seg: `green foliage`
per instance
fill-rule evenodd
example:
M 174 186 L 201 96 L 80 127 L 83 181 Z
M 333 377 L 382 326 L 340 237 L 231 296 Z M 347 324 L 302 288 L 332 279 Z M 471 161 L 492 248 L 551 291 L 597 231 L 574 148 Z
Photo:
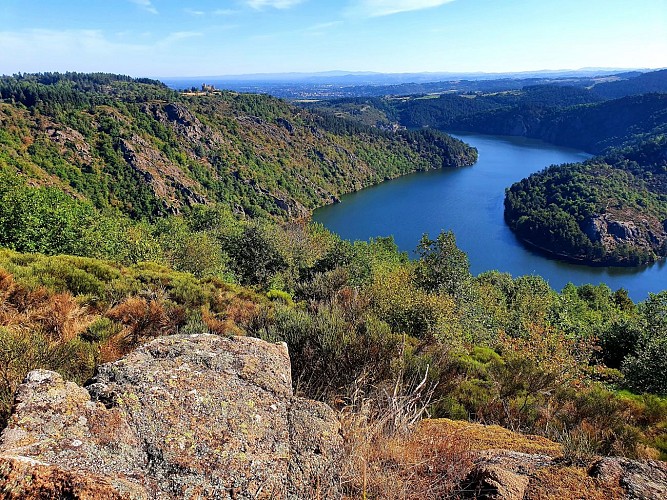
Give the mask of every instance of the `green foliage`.
M 217 239 L 212 235 L 204 231 L 193 231 L 187 221 L 181 217 L 172 217 L 159 220 L 151 231 L 157 236 L 160 246 L 164 249 L 166 262 L 176 270 L 193 274 L 197 277 L 220 276 L 225 276 L 228 257 L 223 251 Z
M 663 337 L 661 338 L 653 338 L 644 342 L 638 350 L 636 354 L 627 356 L 623 361 L 622 370 L 625 375 L 628 386 L 634 391 L 649 392 L 654 394 L 667 395 L 667 373 L 658 367 L 664 366 L 664 360 L 667 359 L 667 338 Z
M 287 292 L 280 290 L 272 289 L 267 292 L 267 298 L 273 301 L 279 301 L 289 306 L 293 306 L 294 304 L 291 295 Z
M 386 324 L 372 318 L 364 319 L 351 323 L 346 320 L 344 311 L 338 306 L 327 306 L 321 307 L 311 314 L 303 310 L 280 306 L 276 308 L 274 323 L 267 329 L 261 332 L 261 337 L 271 341 L 283 341 L 287 343 L 291 357 L 293 378 L 298 391 L 321 398 L 338 394 L 347 386 L 360 377 L 368 377 L 367 382 L 371 383 L 383 380 L 389 376 L 391 366 L 399 341 Z
M 80 336 L 83 341 L 93 343 L 98 342 L 96 343 L 104 342 L 120 332 L 121 328 L 118 324 L 113 322 L 110 318 L 104 317 L 100 317 L 91 323 L 87 328 Z
M 0 245 L 25 252 L 81 254 L 90 243 L 87 237 L 89 228 L 95 219 L 95 210 L 90 204 L 76 201 L 59 190 L 52 188 L 29 189 L 18 177 L 0 172 Z
M 667 255 L 666 235 L 663 222 L 667 217 L 667 175 L 662 154 L 666 139 L 657 137 L 622 150 L 614 150 L 605 157 L 592 159 L 583 163 L 552 166 L 516 183 L 507 190 L 505 201 L 505 219 L 511 228 L 522 240 L 547 252 L 579 261 L 632 266 L 654 261 Z M 595 219 L 604 214 L 611 220 L 628 221 L 633 224 L 651 225 L 636 240 L 624 239 L 612 222 L 608 230 L 611 238 L 601 242 L 594 226 Z
M 267 285 L 271 276 L 286 268 L 286 264 L 276 245 L 268 228 L 260 224 L 250 223 L 242 228 L 240 232 L 227 235 L 223 241 L 223 247 L 230 260 L 230 267 L 238 278 L 241 284 L 248 285 L 252 284 Z
M 427 234 L 424 234 L 417 248 L 419 258 L 417 272 L 419 285 L 426 290 L 442 292 L 457 298 L 464 298 L 466 286 L 471 278 L 467 255 L 457 247 L 454 234 L 450 231 L 440 233 L 435 240 L 430 240 Z
M 67 190 L 91 201 L 98 209 L 114 208 L 134 219 L 155 219 L 204 201 L 221 202 L 248 216 L 297 217 L 348 192 L 414 171 L 470 165 L 476 161 L 476 150 L 438 131 L 384 131 L 322 113 L 303 111 L 270 96 L 224 92 L 211 95 L 186 96 L 173 92 L 158 82 L 115 75 L 66 73 L 62 74 L 18 75 L 0 78 L 0 115 L 2 121 L 0 165 L 50 185 L 57 178 Z

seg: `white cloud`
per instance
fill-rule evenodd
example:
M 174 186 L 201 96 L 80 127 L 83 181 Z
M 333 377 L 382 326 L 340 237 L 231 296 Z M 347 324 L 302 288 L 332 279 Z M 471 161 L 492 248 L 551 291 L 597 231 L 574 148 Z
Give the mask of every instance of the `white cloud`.
M 135 34 L 120 32 L 109 37 L 99 30 L 55 30 L 34 29 L 18 31 L 0 31 L 0 47 L 3 47 L 3 58 L 0 64 L 0 73 L 77 70 L 75 71 L 107 71 L 125 73 L 146 74 L 146 60 L 158 63 L 164 61 L 164 65 L 173 64 L 173 53 L 175 48 L 187 39 L 202 36 L 199 32 L 183 31 L 170 33 L 160 38 L 156 38 L 150 34 Z
M 329 32 L 331 28 L 333 28 L 342 24 L 342 21 L 334 21 L 330 22 L 325 22 L 316 24 L 308 27 L 301 31 L 308 35 L 321 35 L 325 34 Z
M 316 24 L 309 27 L 306 29 L 309 30 L 316 31 L 325 29 L 337 26 L 343 23 L 341 22 L 343 21 L 333 21 L 329 22 L 325 22 Z
M 359 17 L 377 17 L 395 14 L 403 12 L 433 8 L 452 2 L 453 0 L 353 0 L 347 9 L 347 13 L 352 16 Z
M 171 33 L 164 38 L 157 42 L 157 45 L 163 46 L 170 45 L 171 43 L 180 41 L 185 39 L 203 36 L 203 34 L 199 32 L 185 31 Z
M 238 11 L 231 9 L 217 9 L 212 12 L 213 15 L 220 16 L 227 16 L 236 14 Z
M 152 0 L 130 0 L 133 4 L 137 5 L 147 12 L 149 12 L 152 14 L 157 14 L 157 10 L 151 1 Z
M 278 9 L 287 9 L 295 6 L 303 2 L 305 0 L 246 0 L 246 2 L 252 9 L 260 10 L 266 7 L 270 7 Z

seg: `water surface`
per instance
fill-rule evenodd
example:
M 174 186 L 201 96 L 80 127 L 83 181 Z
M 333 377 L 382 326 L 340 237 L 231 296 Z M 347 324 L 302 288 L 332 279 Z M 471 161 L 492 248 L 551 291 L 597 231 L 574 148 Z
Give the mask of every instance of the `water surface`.
M 468 253 L 472 273 L 476 274 L 489 270 L 499 270 L 514 275 L 536 274 L 545 278 L 558 291 L 569 282 L 579 285 L 605 283 L 613 289 L 626 288 L 634 300 L 644 300 L 650 291 L 656 293 L 666 288 L 667 268 L 663 262 L 639 269 L 582 266 L 551 259 L 523 246 L 505 224 L 503 218 L 504 189 L 515 182 L 550 165 L 584 160 L 591 156 L 583 152 L 530 139 L 469 134 L 453 134 L 479 149 L 479 160 L 473 167 L 432 171 L 412 174 L 343 196 L 340 204 L 323 207 L 314 212 L 313 219 L 344 238 L 366 240 L 372 237 L 392 235 L 401 250 L 413 252 L 423 232 L 434 238 L 442 230 L 452 230 L 456 236 L 458 246 Z

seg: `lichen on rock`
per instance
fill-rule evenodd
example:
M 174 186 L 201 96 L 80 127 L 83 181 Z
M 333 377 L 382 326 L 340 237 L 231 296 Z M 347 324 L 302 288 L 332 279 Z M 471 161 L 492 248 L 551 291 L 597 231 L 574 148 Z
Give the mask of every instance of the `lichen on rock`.
M 85 388 L 63 380 L 58 374 L 42 370 L 32 371 L 18 391 L 14 413 L 0 440 L 0 494 L 13 498 L 8 491 L 19 491 L 23 497 L 56 496 L 62 485 L 77 485 L 85 493 L 88 483 L 102 485 L 119 498 L 308 498 L 308 491 L 326 491 L 328 498 L 337 496 L 338 466 L 342 441 L 338 422 L 329 406 L 293 397 L 288 351 L 285 344 L 271 344 L 255 338 L 208 335 L 178 335 L 159 338 L 141 347 L 120 361 L 100 366 L 94 379 Z M 17 469 L 27 477 L 42 477 L 38 492 L 30 482 L 17 480 Z

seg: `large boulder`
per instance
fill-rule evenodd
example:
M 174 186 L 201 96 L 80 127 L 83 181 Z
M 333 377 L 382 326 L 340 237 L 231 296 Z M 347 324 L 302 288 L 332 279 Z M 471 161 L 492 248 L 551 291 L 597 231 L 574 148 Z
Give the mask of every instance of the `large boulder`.
M 59 498 L 65 490 L 74 498 L 310 498 L 314 492 L 322 497 L 336 497 L 342 444 L 338 422 L 328 405 L 293 397 L 288 351 L 284 344 L 271 344 L 254 338 L 205 335 L 159 337 L 117 362 L 101 366 L 92 382 L 84 388 L 63 380 L 57 373 L 41 370 L 31 372 L 17 393 L 14 412 L 0 440 L 0 496 L 11 498 Z

